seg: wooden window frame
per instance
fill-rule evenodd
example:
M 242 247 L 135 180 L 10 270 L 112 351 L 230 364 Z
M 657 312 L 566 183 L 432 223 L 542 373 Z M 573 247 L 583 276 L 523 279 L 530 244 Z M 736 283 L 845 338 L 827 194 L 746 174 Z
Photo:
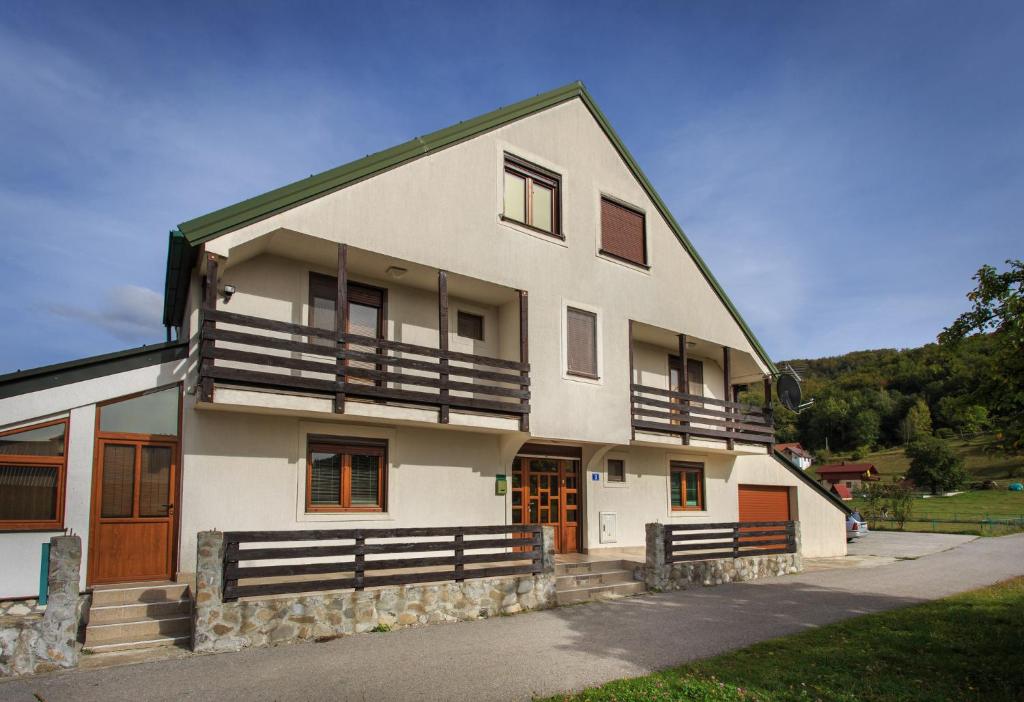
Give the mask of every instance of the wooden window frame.
M 1 437 L 62 424 L 64 425 L 64 448 L 62 456 L 38 456 L 7 454 L 0 456 L 0 466 L 19 468 L 28 466 L 53 467 L 57 469 L 55 518 L 46 520 L 0 520 L 0 532 L 29 531 L 60 531 L 64 529 L 66 484 L 70 429 L 70 418 L 64 418 L 50 421 L 0 432 Z
M 604 248 L 604 229 L 603 218 L 599 218 L 599 233 L 600 239 L 599 254 L 624 264 L 645 270 L 650 270 L 650 265 L 648 243 L 648 236 L 646 212 L 641 209 L 609 195 L 601 194 L 599 201 L 599 215 L 601 208 L 601 203 L 605 201 L 611 204 L 633 212 L 642 218 L 643 226 L 642 240 L 643 248 L 643 261 L 639 262 L 611 252 Z
M 460 309 L 458 309 L 456 317 L 456 333 L 458 337 L 482 342 L 485 341 L 485 319 L 484 315 Z M 461 333 L 461 324 L 463 317 L 471 317 L 479 319 L 480 337 L 468 336 Z
M 561 224 L 562 205 L 561 200 L 561 175 L 513 155 L 506 153 L 504 157 L 504 164 L 502 174 L 502 185 L 503 201 L 500 219 L 526 228 L 532 231 L 561 240 L 565 239 Z M 526 180 L 524 210 L 525 222 L 506 216 L 504 210 L 504 178 L 509 172 Z M 548 231 L 533 225 L 532 186 L 533 181 L 552 190 L 552 230 Z
M 306 456 L 305 509 L 307 514 L 338 513 L 380 513 L 387 511 L 388 440 L 369 439 L 354 437 L 341 437 L 317 435 L 308 435 L 307 440 Z M 312 454 L 314 450 L 339 453 L 342 457 L 339 505 L 314 505 L 311 500 L 312 474 L 313 465 Z M 376 506 L 351 506 L 351 454 L 379 455 L 378 476 L 378 499 Z
M 694 512 L 707 511 L 706 498 L 706 488 L 705 467 L 703 463 L 680 461 L 670 461 L 669 495 L 672 512 Z M 698 476 L 698 504 L 694 506 L 686 506 L 686 481 L 685 474 L 695 472 Z M 681 505 L 671 504 L 671 487 L 672 477 L 676 474 L 681 474 Z
M 565 322 L 565 363 L 566 375 L 576 377 L 597 381 L 601 379 L 600 334 L 600 326 L 599 313 L 573 304 L 566 304 L 564 308 Z M 570 351 L 569 346 L 571 340 L 568 331 L 568 318 L 570 310 L 591 316 L 594 321 L 594 356 L 596 372 L 592 374 L 587 372 L 573 369 L 569 366 Z

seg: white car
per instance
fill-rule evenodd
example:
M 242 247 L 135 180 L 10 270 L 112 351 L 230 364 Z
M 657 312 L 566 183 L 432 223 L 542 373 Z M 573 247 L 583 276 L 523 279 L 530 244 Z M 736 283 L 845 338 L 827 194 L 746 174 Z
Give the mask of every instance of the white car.
M 846 534 L 848 543 L 867 534 L 869 531 L 868 525 L 859 512 L 855 511 L 847 516 L 846 525 Z

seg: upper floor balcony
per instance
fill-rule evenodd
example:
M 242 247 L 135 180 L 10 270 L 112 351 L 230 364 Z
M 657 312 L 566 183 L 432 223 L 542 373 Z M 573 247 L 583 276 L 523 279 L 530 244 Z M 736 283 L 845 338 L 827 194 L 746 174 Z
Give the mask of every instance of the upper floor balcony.
M 635 441 L 689 445 L 694 437 L 708 446 L 721 445 L 732 452 L 738 444 L 759 447 L 770 446 L 774 441 L 774 424 L 770 407 L 760 407 L 737 402 L 741 388 L 756 380 L 765 382 L 766 398 L 770 398 L 770 380 L 764 376 L 752 357 L 725 346 L 645 324 L 630 321 L 631 423 Z
M 207 256 L 197 335 L 199 352 L 198 387 L 200 404 L 320 414 L 327 412 L 362 418 L 415 423 L 431 422 L 491 430 L 529 431 L 530 382 L 527 329 L 528 300 L 527 293 L 358 249 L 319 242 L 304 249 L 302 261 L 269 250 L 230 261 Z

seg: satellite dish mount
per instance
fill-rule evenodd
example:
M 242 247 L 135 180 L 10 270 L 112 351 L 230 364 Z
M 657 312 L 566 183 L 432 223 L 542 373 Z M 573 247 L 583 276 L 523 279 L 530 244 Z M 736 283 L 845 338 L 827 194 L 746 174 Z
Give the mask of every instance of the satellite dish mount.
M 782 405 L 791 411 L 798 413 L 814 404 L 814 399 L 801 403 L 802 397 L 802 389 L 800 383 L 800 377 L 796 371 L 790 364 L 786 364 L 781 371 L 776 382 L 777 395 Z

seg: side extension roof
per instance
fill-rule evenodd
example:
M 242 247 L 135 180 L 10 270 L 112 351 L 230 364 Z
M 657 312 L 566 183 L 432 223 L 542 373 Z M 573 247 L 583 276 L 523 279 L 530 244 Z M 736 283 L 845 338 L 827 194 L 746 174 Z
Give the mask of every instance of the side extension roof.
M 187 292 L 189 272 L 195 263 L 199 245 L 229 232 L 336 191 L 431 153 L 451 146 L 573 99 L 580 99 L 591 113 L 628 167 L 678 238 L 767 367 L 774 373 L 777 369 L 720 285 L 582 83 L 578 81 L 417 138 L 388 149 L 182 223 L 170 236 L 165 291 L 164 325 L 181 326 Z

